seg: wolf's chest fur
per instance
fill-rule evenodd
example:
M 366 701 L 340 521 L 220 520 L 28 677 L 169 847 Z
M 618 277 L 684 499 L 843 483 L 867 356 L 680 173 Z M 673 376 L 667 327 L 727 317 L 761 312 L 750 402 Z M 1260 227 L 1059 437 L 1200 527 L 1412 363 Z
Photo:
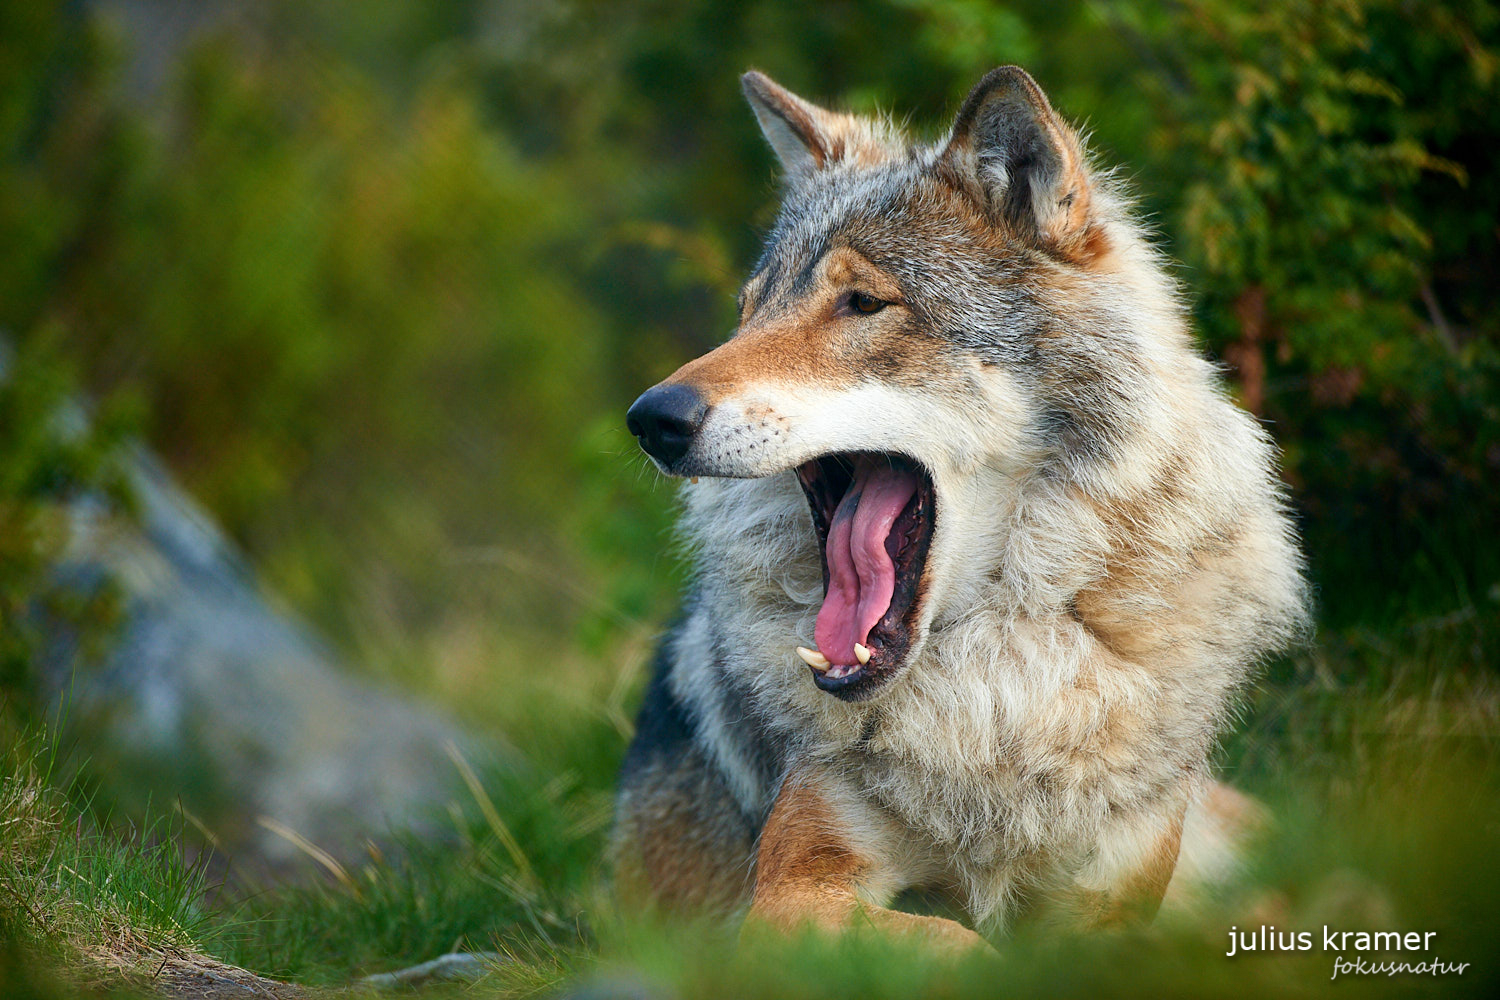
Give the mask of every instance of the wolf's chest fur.
M 691 610 L 670 648 L 674 690 L 702 724 L 703 744 L 726 776 L 738 807 L 757 822 L 764 819 L 790 761 L 814 761 L 840 774 L 859 795 L 906 827 L 934 881 L 951 881 L 980 919 L 1003 905 L 995 884 L 1046 857 L 1086 853 L 1108 814 L 1160 795 L 1202 766 L 1217 718 L 1203 712 L 1202 695 L 1185 697 L 1149 668 L 1100 662 L 1101 643 L 1070 607 L 1036 614 L 995 577 L 982 597 L 929 633 L 923 656 L 877 700 L 849 704 L 831 698 L 808 683 L 805 665 L 788 650 L 808 638 L 822 591 L 813 536 L 793 484 L 767 480 L 698 483 L 689 487 L 683 528 L 706 569 Z M 1237 678 L 1225 669 L 1216 683 L 1221 699 Z

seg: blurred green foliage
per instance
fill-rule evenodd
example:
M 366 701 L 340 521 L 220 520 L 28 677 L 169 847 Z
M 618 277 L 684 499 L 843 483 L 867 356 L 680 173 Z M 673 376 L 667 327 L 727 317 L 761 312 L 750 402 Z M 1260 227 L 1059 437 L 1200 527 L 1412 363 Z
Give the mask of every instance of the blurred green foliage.
M 1176 208 L 1182 255 L 1205 279 L 1194 281 L 1202 330 L 1245 375 L 1246 396 L 1269 418 L 1287 453 L 1286 468 L 1310 525 L 1309 544 L 1322 581 L 1325 616 L 1334 621 L 1373 620 L 1425 590 L 1439 608 L 1458 608 L 1496 578 L 1493 560 L 1470 576 L 1471 537 L 1497 524 L 1486 484 L 1500 471 L 1500 324 L 1493 307 L 1500 266 L 1500 185 L 1487 153 L 1500 137 L 1500 13 L 1488 3 L 1299 2 L 1272 6 L 1190 4 L 1181 43 L 1162 53 L 1183 93 L 1162 92 L 1161 141 L 1170 158 L 1197 163 Z M 1374 593 L 1359 580 L 1380 580 Z
M 225 4 L 183 48 L 153 48 L 72 4 L 8 5 L 0 46 L 0 324 L 24 346 L 45 336 L 65 349 L 97 398 L 127 393 L 144 401 L 146 438 L 251 553 L 271 586 L 375 667 L 415 676 L 437 661 L 451 696 L 500 658 L 522 665 L 557 657 L 560 644 L 593 658 L 669 614 L 683 574 L 670 538 L 670 501 L 620 425 L 630 398 L 732 329 L 732 293 L 774 208 L 774 169 L 737 89 L 737 74 L 756 65 L 804 94 L 861 109 L 896 108 L 933 136 L 984 69 L 1013 60 L 1029 66 L 1067 115 L 1088 125 L 1102 164 L 1122 164 L 1180 269 L 1208 348 L 1232 364 L 1237 388 L 1281 440 L 1329 622 L 1347 624 L 1468 605 L 1491 613 L 1497 558 L 1470 543 L 1496 527 L 1484 489 L 1500 468 L 1498 181 L 1489 161 L 1500 137 L 1500 15 L 1484 2 L 1185 0 L 1177 3 L 914 0 L 720 4 L 364 1 L 308 5 L 272 0 L 246 12 Z M 0 472 L 26 460 L 7 447 Z
M 38 335 L 16 351 L 0 339 L 0 475 L 0 715 L 28 719 L 37 705 L 35 661 L 45 647 L 84 659 L 95 656 L 111 638 L 119 617 L 119 595 L 110 580 L 81 588 L 59 578 L 54 569 L 68 544 L 72 515 L 66 503 L 89 492 L 128 508 L 131 495 L 118 460 L 124 433 L 131 426 L 126 409 L 116 406 L 89 423 L 71 396 L 77 385 L 49 338 Z M 59 650 L 47 632 L 65 624 L 72 637 L 68 650 Z

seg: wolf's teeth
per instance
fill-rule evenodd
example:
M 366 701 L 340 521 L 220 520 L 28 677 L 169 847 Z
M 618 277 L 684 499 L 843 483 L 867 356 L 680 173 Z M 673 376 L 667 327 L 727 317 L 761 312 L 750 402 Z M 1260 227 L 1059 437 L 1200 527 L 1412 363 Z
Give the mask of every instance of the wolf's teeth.
M 804 647 L 798 646 L 795 651 L 810 667 L 821 672 L 826 672 L 831 665 L 831 661 L 818 651 Z
M 866 647 L 859 643 L 855 643 L 853 648 L 856 656 L 861 665 L 868 664 L 871 658 L 871 651 Z

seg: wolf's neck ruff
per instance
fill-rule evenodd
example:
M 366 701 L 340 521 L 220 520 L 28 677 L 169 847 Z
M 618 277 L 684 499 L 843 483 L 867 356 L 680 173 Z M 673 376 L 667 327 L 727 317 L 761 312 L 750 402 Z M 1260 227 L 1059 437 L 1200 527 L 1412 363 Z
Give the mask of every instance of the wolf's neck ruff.
M 816 621 L 815 636 L 820 652 L 837 667 L 860 664 L 855 645 L 869 646 L 869 633 L 891 606 L 896 580 L 895 559 L 902 541 L 892 531 L 921 484 L 916 475 L 873 456 L 859 456 L 851 484 L 835 510 L 829 528 L 826 549 L 828 589 Z

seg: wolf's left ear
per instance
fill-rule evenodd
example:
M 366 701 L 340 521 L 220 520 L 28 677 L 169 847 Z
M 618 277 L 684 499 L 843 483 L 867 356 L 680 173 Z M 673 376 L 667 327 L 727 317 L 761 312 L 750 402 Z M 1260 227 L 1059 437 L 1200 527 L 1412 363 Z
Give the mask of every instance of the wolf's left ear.
M 831 113 L 793 94 L 760 72 L 751 70 L 741 77 L 742 88 L 767 140 L 788 174 L 794 178 L 800 178 L 821 168 L 829 160 L 832 147 L 832 132 L 828 126 Z
M 1090 191 L 1080 142 L 1076 134 L 1057 116 L 1037 82 L 1020 67 L 1008 66 L 990 71 L 968 95 L 958 114 L 942 157 L 963 176 L 977 181 L 990 208 L 1010 224 L 1057 245 L 1067 246 L 1083 236 L 1088 226 Z

